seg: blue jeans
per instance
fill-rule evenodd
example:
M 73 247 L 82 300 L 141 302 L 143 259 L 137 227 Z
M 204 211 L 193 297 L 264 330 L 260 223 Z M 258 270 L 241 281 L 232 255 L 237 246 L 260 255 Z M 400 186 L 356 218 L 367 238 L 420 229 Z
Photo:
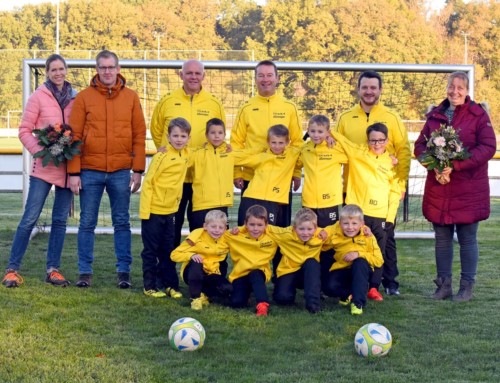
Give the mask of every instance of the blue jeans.
M 131 248 L 131 238 L 129 209 L 130 205 L 130 170 L 121 170 L 114 172 L 106 172 L 91 170 L 82 170 L 80 175 L 82 188 L 80 194 L 80 222 L 78 234 L 78 266 L 80 274 L 93 274 L 92 265 L 94 256 L 95 228 L 97 224 L 99 207 L 104 191 L 108 193 L 111 209 L 112 222 L 114 229 L 114 242 L 117 272 L 129 273 L 132 261 Z
M 441 225 L 433 224 L 435 235 L 435 252 L 437 271 L 437 277 L 452 277 L 453 251 L 453 236 L 456 229 L 460 249 L 461 269 L 461 278 L 474 284 L 479 254 L 477 239 L 478 222 L 470 224 L 461 224 Z
M 29 243 L 31 233 L 41 213 L 47 197 L 53 185 L 35 177 L 30 176 L 30 183 L 28 195 L 24 212 L 15 234 L 7 268 L 10 269 L 19 270 L 23 258 Z M 72 191 L 68 188 L 63 188 L 55 186 L 55 198 L 52 213 L 52 220 L 47 253 L 47 260 L 46 265 L 47 271 L 51 269 L 59 269 L 61 257 L 65 236 L 67 219 L 69 214 L 72 198 Z

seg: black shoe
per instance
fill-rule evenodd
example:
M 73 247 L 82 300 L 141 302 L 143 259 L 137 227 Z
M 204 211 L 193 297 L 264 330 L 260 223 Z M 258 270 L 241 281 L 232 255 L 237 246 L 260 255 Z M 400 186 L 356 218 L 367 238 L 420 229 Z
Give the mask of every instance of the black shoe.
M 132 287 L 132 286 L 129 273 L 122 272 L 118 272 L 117 274 L 118 278 L 118 282 L 117 286 L 122 289 L 127 289 Z
M 310 312 L 308 313 L 315 314 L 320 312 L 320 307 L 316 305 L 309 305 L 305 307 L 307 308 L 306 309 Z
M 76 282 L 76 286 L 82 288 L 87 288 L 91 286 L 92 280 L 92 274 L 80 274 L 79 277 L 78 281 Z
M 387 295 L 390 295 L 399 296 L 400 294 L 399 290 L 396 288 L 386 288 L 385 291 Z

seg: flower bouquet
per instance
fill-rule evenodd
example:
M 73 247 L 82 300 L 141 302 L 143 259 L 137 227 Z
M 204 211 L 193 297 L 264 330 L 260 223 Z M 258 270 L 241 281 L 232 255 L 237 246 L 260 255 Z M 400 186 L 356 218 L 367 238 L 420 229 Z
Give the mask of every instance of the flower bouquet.
M 63 161 L 72 159 L 76 155 L 80 154 L 80 150 L 77 148 L 83 143 L 80 141 L 73 142 L 73 136 L 72 129 L 69 125 L 57 123 L 58 124 L 50 125 L 43 129 L 34 129 L 33 133 L 38 139 L 38 144 L 44 148 L 33 155 L 34 158 L 42 158 L 42 164 L 44 168 L 52 161 L 57 168 Z
M 428 170 L 436 170 L 436 180 L 442 184 L 446 184 L 450 182 L 450 174 L 442 171 L 446 168 L 453 168 L 452 161 L 455 160 L 463 160 L 469 158 L 471 155 L 464 146 L 458 135 L 458 131 L 451 126 L 449 126 L 442 124 L 439 129 L 432 132 L 430 138 L 426 137 L 427 142 L 426 146 L 427 150 L 422 153 L 418 158 L 418 160 L 422 165 L 426 166 Z

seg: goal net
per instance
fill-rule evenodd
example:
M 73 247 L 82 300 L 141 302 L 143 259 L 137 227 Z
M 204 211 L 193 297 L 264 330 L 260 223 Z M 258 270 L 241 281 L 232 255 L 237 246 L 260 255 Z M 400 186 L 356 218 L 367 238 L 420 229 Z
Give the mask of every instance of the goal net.
M 430 105 L 440 103 L 444 96 L 446 80 L 449 73 L 459 70 L 467 72 L 473 85 L 474 67 L 470 65 L 367 64 L 337 63 L 310 63 L 276 62 L 280 73 L 280 91 L 297 105 L 300 111 L 304 130 L 310 117 L 316 114 L 326 114 L 334 125 L 340 113 L 349 109 L 358 101 L 356 89 L 359 73 L 366 70 L 376 70 L 383 76 L 383 90 L 381 100 L 384 104 L 398 112 L 406 125 L 413 151 L 413 143 L 424 124 L 423 118 Z M 139 94 L 148 128 L 155 105 L 164 94 L 182 86 L 178 73 L 184 61 L 136 60 L 121 59 L 121 74 L 127 79 L 127 85 Z M 227 115 L 228 136 L 238 110 L 242 103 L 255 94 L 253 70 L 257 62 L 249 61 L 221 61 L 204 61 L 206 74 L 203 87 L 222 101 Z M 402 238 L 433 238 L 431 226 L 423 217 L 421 211 L 421 202 L 426 173 L 425 169 L 414 160 L 412 160 L 407 196 L 401 205 L 397 218 L 397 237 Z M 23 105 L 27 102 L 28 96 L 45 80 L 44 60 L 23 60 Z M 95 60 L 69 60 L 67 79 L 75 89 L 80 90 L 86 88 L 95 73 Z M 101 206 L 97 233 L 112 233 L 111 215 L 108 198 L 104 197 Z M 131 203 L 131 225 L 133 233 L 140 233 L 140 221 L 138 217 L 139 194 L 134 194 Z M 53 198 L 49 198 L 37 226 L 39 231 L 49 231 Z M 68 224 L 68 232 L 78 232 L 79 202 L 75 196 L 74 210 Z M 24 171 L 23 195 L 27 195 L 28 181 L 31 158 L 24 150 Z M 230 225 L 236 221 L 239 196 L 236 196 L 234 207 L 229 210 Z M 147 149 L 151 156 L 156 151 L 148 131 Z M 295 195 L 292 202 L 294 213 L 300 206 L 300 196 Z M 473 98 L 473 87 L 469 92 Z

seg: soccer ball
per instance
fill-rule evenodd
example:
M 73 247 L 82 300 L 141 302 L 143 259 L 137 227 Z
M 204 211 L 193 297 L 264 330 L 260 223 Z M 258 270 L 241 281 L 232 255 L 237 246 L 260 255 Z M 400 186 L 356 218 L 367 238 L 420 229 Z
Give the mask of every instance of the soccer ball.
M 382 325 L 377 323 L 370 323 L 361 327 L 357 332 L 355 336 L 354 343 L 355 348 L 358 354 L 364 357 L 381 356 L 385 355 L 390 351 L 392 344 L 392 336 L 388 329 Z
M 170 327 L 168 335 L 169 343 L 173 349 L 181 351 L 194 351 L 202 348 L 206 337 L 205 330 L 201 323 L 196 319 L 188 317 L 184 317 L 175 321 Z

